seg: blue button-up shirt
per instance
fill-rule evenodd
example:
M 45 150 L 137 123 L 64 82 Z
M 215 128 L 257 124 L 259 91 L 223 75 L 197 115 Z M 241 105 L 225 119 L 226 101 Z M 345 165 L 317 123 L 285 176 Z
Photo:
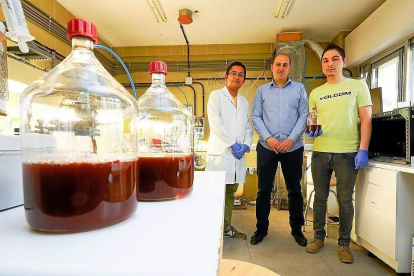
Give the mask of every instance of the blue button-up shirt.
M 303 85 L 288 79 L 288 82 L 282 87 L 278 87 L 273 81 L 259 87 L 256 94 L 253 105 L 252 117 L 254 127 L 259 136 L 259 142 L 267 149 L 272 150 L 266 142 L 267 138 L 272 137 L 276 138 L 280 143 L 286 139 L 290 139 L 295 143 L 289 152 L 293 151 L 303 146 L 303 131 L 305 130 L 308 111 L 308 101 L 306 92 Z

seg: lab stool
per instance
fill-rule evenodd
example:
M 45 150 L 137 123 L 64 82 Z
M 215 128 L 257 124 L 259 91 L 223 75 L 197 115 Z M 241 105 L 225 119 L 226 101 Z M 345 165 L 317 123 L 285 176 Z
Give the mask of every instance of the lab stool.
M 305 223 L 304 224 L 303 228 L 303 232 L 305 232 L 307 224 L 307 222 L 312 222 L 313 224 L 313 220 L 308 219 L 309 210 L 312 198 L 313 193 L 314 195 L 315 190 L 313 189 L 309 195 L 306 205 L 304 216 Z M 328 226 L 331 225 L 338 225 L 340 221 L 336 222 L 330 222 L 329 219 L 329 206 L 328 201 L 327 199 L 326 210 L 326 220 L 325 225 L 326 237 L 328 237 Z M 337 194 L 331 187 L 336 185 L 336 183 L 330 183 L 330 186 L 328 196 L 328 200 L 329 198 L 329 194 L 331 194 L 332 193 L 335 197 L 335 201 L 339 210 L 339 206 Z M 333 216 L 339 218 L 339 216 Z

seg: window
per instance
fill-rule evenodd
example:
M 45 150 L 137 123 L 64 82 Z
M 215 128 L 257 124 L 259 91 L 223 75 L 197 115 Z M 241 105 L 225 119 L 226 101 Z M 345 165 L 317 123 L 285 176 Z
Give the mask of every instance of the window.
M 414 52 L 414 37 L 412 40 L 411 38 L 408 54 L 408 59 L 407 74 L 408 78 L 407 85 L 407 101 L 409 101 L 410 105 L 412 105 L 414 100 Z
M 404 102 L 405 98 L 403 94 L 403 55 L 404 51 L 402 47 L 400 49 L 386 56 L 375 62 L 371 66 L 371 88 L 382 88 L 382 95 L 383 111 L 390 111 L 400 106 L 398 103 Z

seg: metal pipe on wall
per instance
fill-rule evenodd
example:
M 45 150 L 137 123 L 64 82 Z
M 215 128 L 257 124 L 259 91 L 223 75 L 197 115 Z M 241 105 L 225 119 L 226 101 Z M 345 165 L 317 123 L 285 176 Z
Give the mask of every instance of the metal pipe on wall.
M 182 31 L 184 37 L 187 45 L 187 55 L 188 71 L 188 77 L 190 77 L 190 55 L 189 42 L 186 35 L 183 27 L 181 23 L 180 22 L 180 27 Z

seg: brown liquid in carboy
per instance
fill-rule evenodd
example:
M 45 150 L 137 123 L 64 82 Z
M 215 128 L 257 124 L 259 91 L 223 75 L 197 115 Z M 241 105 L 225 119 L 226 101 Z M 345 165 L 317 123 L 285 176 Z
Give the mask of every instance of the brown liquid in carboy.
M 194 156 L 192 155 L 169 156 L 155 157 L 141 156 L 139 159 L 139 192 L 138 199 L 151 201 L 166 200 L 184 197 L 190 194 L 193 188 L 194 172 Z
M 310 131 L 314 132 L 316 131 L 320 131 L 322 129 L 321 125 L 307 125 L 306 128 L 307 133 L 310 133 Z
M 90 229 L 99 228 L 117 223 L 127 219 L 135 212 L 137 206 L 136 195 L 138 161 L 115 161 L 98 163 L 78 162 L 60 164 L 50 163 L 23 163 L 24 205 L 27 220 L 30 226 L 38 230 L 53 231 L 81 231 Z

